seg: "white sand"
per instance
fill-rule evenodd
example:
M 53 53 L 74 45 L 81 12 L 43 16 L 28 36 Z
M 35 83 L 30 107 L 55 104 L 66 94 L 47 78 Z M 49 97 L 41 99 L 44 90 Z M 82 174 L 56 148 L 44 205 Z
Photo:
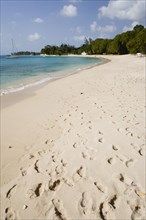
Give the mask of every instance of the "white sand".
M 145 212 L 145 153 L 144 138 L 145 132 L 144 128 L 145 116 L 145 90 L 144 86 L 145 68 L 145 57 L 140 58 L 133 56 L 127 55 L 125 56 L 104 56 L 112 61 L 111 62 L 83 71 L 78 74 L 67 77 L 53 82 L 36 91 L 30 96 L 22 100 L 4 108 L 6 96 L 2 98 L 1 123 L 1 219 L 36 219 L 74 219 L 129 220 L 146 219 Z

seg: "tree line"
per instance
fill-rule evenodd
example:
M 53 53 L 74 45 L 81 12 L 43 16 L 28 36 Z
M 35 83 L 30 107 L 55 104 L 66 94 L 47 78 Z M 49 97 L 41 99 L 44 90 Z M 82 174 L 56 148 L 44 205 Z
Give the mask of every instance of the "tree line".
M 40 55 L 40 52 L 34 52 L 24 51 L 20 51 L 18 52 L 12 53 L 12 55 L 25 56 L 35 56 Z
M 40 53 L 42 54 L 53 55 L 59 55 L 76 54 L 80 54 L 83 52 L 85 52 L 90 55 L 99 54 L 132 54 L 141 53 L 146 54 L 146 28 L 143 27 L 145 26 L 140 25 L 136 25 L 133 29 L 132 31 L 128 31 L 121 34 L 116 35 L 113 39 L 108 39 L 98 38 L 94 40 L 90 38 L 85 40 L 84 44 L 79 47 L 72 46 L 67 44 L 62 44 L 59 46 L 51 45 L 47 45 L 43 48 L 42 48 Z
M 58 46 L 53 45 L 53 46 L 49 45 L 45 46 L 41 51 L 41 54 L 54 55 L 60 55 L 75 54 L 76 52 L 76 48 L 73 46 L 65 44 L 60 44 L 62 45 Z

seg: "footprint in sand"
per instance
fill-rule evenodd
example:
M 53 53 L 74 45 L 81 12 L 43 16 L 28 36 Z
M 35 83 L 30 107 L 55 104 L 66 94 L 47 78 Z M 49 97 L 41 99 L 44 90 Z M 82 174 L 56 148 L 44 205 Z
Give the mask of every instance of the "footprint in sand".
M 38 155 L 42 157 L 46 152 L 45 150 L 41 150 L 43 151 L 39 151 L 38 154 Z
M 56 165 L 55 171 L 57 176 L 63 176 L 65 173 L 65 168 L 62 166 L 58 165 L 57 167 Z
M 135 161 L 133 159 L 129 159 L 129 160 L 125 162 L 125 164 L 128 168 L 132 166 L 133 166 Z
M 14 193 L 15 193 L 17 188 L 17 184 L 14 185 L 10 188 L 6 194 L 6 198 L 10 199 Z
M 103 132 L 99 131 L 98 133 L 101 135 L 103 135 Z
M 107 187 L 103 185 L 100 181 L 96 181 L 95 183 L 94 181 L 94 184 L 100 192 L 105 193 L 107 193 L 108 192 Z
M 49 142 L 49 141 L 48 138 L 45 142 L 46 146 Z
M 129 159 L 122 155 L 116 155 L 117 158 L 122 162 L 123 162 L 124 166 L 125 164 L 127 168 L 128 166 L 128 168 L 132 166 L 133 166 L 136 161 L 136 160 L 131 159 L 133 158 Z M 128 159 L 128 160 L 127 161 L 127 159 Z
M 107 159 L 107 162 L 112 165 L 116 163 L 116 162 L 115 158 L 111 157 L 112 158 Z
M 83 151 L 85 152 L 82 152 L 82 157 L 85 159 L 90 159 L 90 156 L 87 151 Z
M 82 152 L 82 156 L 84 159 L 93 160 L 95 159 L 95 155 L 94 154 L 90 154 L 86 151 L 84 152 Z
M 125 134 L 128 136 L 131 137 L 135 136 L 134 135 L 134 134 L 130 132 L 129 132 Z
M 77 148 L 77 144 L 76 141 L 73 145 L 74 148 Z
M 35 156 L 31 154 L 29 155 L 29 159 L 31 159 L 35 158 Z
M 56 217 L 57 217 L 61 220 L 65 220 L 69 219 L 66 213 L 66 211 L 63 205 L 63 202 L 61 200 L 57 199 L 53 199 L 52 202 L 54 206 L 55 210 Z
M 86 178 L 86 167 L 85 166 L 81 166 L 79 170 L 77 170 L 78 175 L 83 178 Z
M 63 167 L 66 167 L 67 166 L 67 162 L 63 159 L 61 159 L 61 163 Z
M 129 177 L 127 175 L 119 174 L 119 177 L 118 177 L 121 182 L 125 183 L 125 184 L 130 186 L 134 181 Z
M 105 141 L 105 139 L 103 138 L 99 138 L 98 141 L 100 143 L 104 143 Z
M 112 206 L 107 202 L 109 201 L 104 201 L 106 202 L 101 203 L 99 207 L 99 213 L 102 220 L 106 220 L 115 219 L 114 210 Z
M 45 185 L 41 183 L 38 184 L 34 186 L 33 187 L 33 188 L 28 190 L 27 192 L 27 196 L 30 198 L 32 198 L 32 199 L 40 196 L 44 193 L 45 189 Z
M 14 148 L 11 146 L 9 146 L 9 149 Z
M 136 150 L 139 154 L 140 156 L 144 156 L 145 152 L 144 148 L 141 146 L 145 146 L 143 145 L 140 146 L 140 147 L 136 145 L 135 146 L 132 142 L 131 145 L 135 151 Z
M 120 199 L 117 195 L 116 193 L 115 195 L 114 195 L 110 198 L 109 203 L 113 208 L 113 209 L 117 209 L 119 207 L 120 203 Z
M 54 180 L 50 180 L 49 183 L 49 188 L 51 191 L 55 191 L 58 190 L 61 184 L 61 180 L 60 179 L 53 181 Z
M 84 159 L 93 160 L 95 159 L 96 155 L 96 151 L 92 149 L 87 149 L 86 151 L 82 152 L 82 156 Z
M 52 162 L 57 163 L 58 162 L 58 158 L 57 155 L 52 155 Z
M 112 149 L 115 151 L 121 150 L 119 149 L 121 148 L 116 145 L 112 145 Z
M 29 207 L 27 205 L 23 205 L 22 209 L 25 210 Z
M 118 128 L 117 131 L 121 133 L 124 131 L 123 128 Z
M 142 210 L 140 206 L 136 206 L 132 213 L 131 218 L 131 220 L 136 220 L 140 219 L 138 220 L 144 219 L 144 214 L 145 216 L 144 211 L 145 210 Z
M 144 150 L 145 149 L 141 148 L 140 149 L 138 152 L 141 156 L 144 156 Z
M 144 202 L 138 199 L 136 200 L 128 200 L 127 203 L 130 207 L 132 211 L 131 218 L 131 220 L 138 220 L 145 219 L 145 207 L 146 209 Z
M 85 166 L 82 166 L 78 169 L 80 170 L 75 171 L 77 172 L 73 175 L 73 181 L 77 182 L 78 180 L 79 182 L 80 178 L 86 178 L 86 175 L 87 171 Z
M 36 160 L 35 165 L 34 163 L 34 168 L 38 174 L 39 173 L 40 173 L 38 164 L 39 160 Z
M 81 209 L 83 214 L 86 215 L 90 214 L 90 213 L 92 209 L 92 205 L 93 201 L 92 201 L 91 197 L 88 192 L 83 192 L 82 194 L 82 198 L 80 204 Z
M 20 168 L 21 174 L 22 176 L 26 176 L 27 175 L 27 171 L 22 167 Z
M 6 216 L 5 220 L 15 220 L 16 218 L 16 217 L 15 213 L 11 207 L 7 208 L 6 207 L 5 214 L 6 212 Z

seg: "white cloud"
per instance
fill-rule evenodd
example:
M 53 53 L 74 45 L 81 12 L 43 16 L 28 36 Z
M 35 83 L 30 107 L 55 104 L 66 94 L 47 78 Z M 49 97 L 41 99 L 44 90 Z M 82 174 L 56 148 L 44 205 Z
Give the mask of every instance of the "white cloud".
M 90 26 L 91 31 L 94 32 L 99 32 L 103 34 L 104 33 L 109 33 L 110 32 L 111 33 L 115 31 L 116 30 L 116 26 L 114 25 L 107 25 L 103 26 L 97 25 L 97 23 L 95 20 Z
M 73 40 L 74 39 L 76 41 L 84 41 L 85 40 L 85 36 L 84 35 L 80 35 L 78 36 L 74 36 Z
M 44 20 L 38 17 L 39 18 L 37 18 L 33 21 L 36 23 L 43 23 L 44 21 Z
M 35 41 L 40 39 L 41 37 L 42 36 L 37 33 L 33 33 L 35 34 L 31 34 L 28 36 L 28 40 L 31 41 Z
M 133 30 L 134 27 L 139 24 L 137 21 L 136 21 L 132 22 L 132 24 L 128 27 L 129 26 L 124 26 L 123 28 L 123 32 L 124 32 L 128 31 Z
M 101 17 L 107 17 L 111 19 L 117 18 L 120 19 L 136 20 L 140 20 L 145 17 L 145 0 L 126 0 L 128 1 L 120 0 L 114 0 L 116 1 L 110 0 L 107 7 L 106 6 L 102 6 L 99 10 L 98 16 Z
M 77 15 L 77 8 L 71 4 L 67 6 L 67 5 L 64 6 L 60 13 L 61 15 L 69 17 L 72 17 Z

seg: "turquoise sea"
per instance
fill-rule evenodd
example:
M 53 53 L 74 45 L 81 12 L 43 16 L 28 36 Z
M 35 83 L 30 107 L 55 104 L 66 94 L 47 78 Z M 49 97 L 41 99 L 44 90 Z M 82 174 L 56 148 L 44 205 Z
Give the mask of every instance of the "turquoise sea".
M 7 94 L 7 93 L 19 91 L 32 86 L 47 82 L 48 81 L 68 75 L 75 73 L 83 69 L 89 68 L 95 65 L 99 64 L 103 62 L 103 60 L 95 58 L 70 56 L 48 56 L 44 57 L 40 56 L 20 56 L 13 58 L 9 58 L 6 56 L 1 56 L 0 59 L 0 86 L 1 84 L 0 93 L 3 94 Z

